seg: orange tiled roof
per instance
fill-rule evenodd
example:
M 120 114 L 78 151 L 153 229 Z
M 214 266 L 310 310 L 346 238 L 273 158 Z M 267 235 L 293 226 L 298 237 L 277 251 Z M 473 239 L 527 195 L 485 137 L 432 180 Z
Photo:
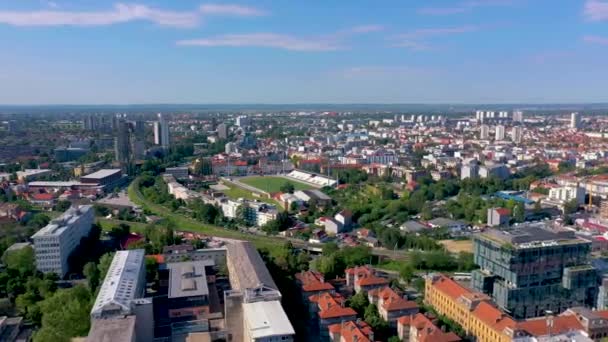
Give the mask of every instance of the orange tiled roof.
M 350 342 L 354 341 L 363 342 L 371 342 L 371 337 L 373 337 L 373 332 L 370 326 L 366 322 L 362 321 L 352 322 L 354 321 L 350 321 L 342 324 L 334 324 L 329 327 L 329 331 L 333 334 L 339 334 L 341 337 L 341 341 Z
M 388 284 L 389 282 L 387 279 L 374 276 L 375 275 L 369 275 L 359 279 L 358 280 L 357 282 L 359 286 L 366 286 L 379 285 Z
M 462 340 L 457 335 L 452 332 L 447 333 L 442 331 L 442 330 L 432 323 L 430 319 L 423 314 L 418 313 L 411 320 L 411 326 L 415 327 L 417 331 L 417 341 L 422 342 L 454 342 Z M 402 321 L 400 317 L 400 324 Z
M 309 296 L 310 302 L 316 302 L 318 306 L 319 310 L 319 318 L 332 318 L 350 316 L 356 316 L 356 312 L 352 308 L 348 307 L 343 307 L 345 300 L 339 295 L 333 295 L 329 293 L 321 293 L 321 294 Z
M 444 293 L 449 296 L 453 299 L 457 298 L 464 294 L 471 292 L 471 291 L 467 289 L 453 280 L 443 275 L 441 275 L 438 280 L 436 280 L 433 284 L 438 290 Z
M 322 274 L 318 272 L 314 271 L 308 271 L 306 272 L 299 273 L 294 276 L 302 283 L 302 288 L 304 292 L 325 291 L 330 291 L 334 289 L 334 287 L 330 283 L 326 283 Z
M 584 328 L 580 323 L 575 315 L 565 315 L 553 317 L 553 326 L 551 329 L 551 333 L 558 334 L 573 330 L 580 330 Z M 535 319 L 529 319 L 518 324 L 518 328 L 525 331 L 533 336 L 540 336 L 548 334 L 547 321 L 545 318 L 539 318 Z
M 418 308 L 418 306 L 415 302 L 406 300 L 397 294 L 394 290 L 387 286 L 383 288 L 376 291 L 373 290 L 369 293 L 375 296 L 376 295 L 383 300 L 382 307 L 388 311 L 393 311 Z

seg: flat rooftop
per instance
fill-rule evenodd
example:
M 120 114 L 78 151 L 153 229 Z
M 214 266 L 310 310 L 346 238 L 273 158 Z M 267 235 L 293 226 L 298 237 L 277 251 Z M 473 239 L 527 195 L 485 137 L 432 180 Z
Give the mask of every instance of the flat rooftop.
M 88 212 L 92 210 L 92 205 L 83 205 L 78 207 L 71 207 L 59 217 L 50 221 L 46 226 L 42 228 L 31 237 L 34 238 L 48 236 L 58 236 L 64 233 L 68 227 L 72 225 L 79 220 L 81 216 Z
M 275 300 L 276 301 L 265 301 L 243 304 L 243 316 L 249 331 L 249 336 L 253 339 L 276 336 L 295 335 L 295 332 L 281 305 L 279 301 Z
M 170 270 L 169 289 L 168 298 L 180 298 L 198 296 L 208 296 L 209 292 L 205 268 L 208 263 L 196 261 L 190 261 L 186 262 L 168 263 L 166 267 Z
M 553 244 L 576 243 L 585 243 L 586 241 L 577 237 L 576 236 L 574 231 L 560 228 L 553 228 L 543 223 L 542 225 L 529 225 L 519 226 L 515 228 L 502 230 L 496 229 L 488 229 L 477 237 L 493 240 L 499 243 L 509 243 L 514 245 L 517 247 L 526 247 L 521 244 L 541 243 L 547 246 Z
M 100 342 L 104 341 L 119 342 L 131 342 L 135 340 L 135 316 L 126 316 L 124 317 L 109 319 L 93 319 L 90 330 L 86 342 Z
M 97 171 L 88 175 L 86 175 L 80 178 L 93 179 L 102 179 L 106 177 L 111 176 L 117 173 L 121 174 L 122 171 L 119 169 L 104 169 Z

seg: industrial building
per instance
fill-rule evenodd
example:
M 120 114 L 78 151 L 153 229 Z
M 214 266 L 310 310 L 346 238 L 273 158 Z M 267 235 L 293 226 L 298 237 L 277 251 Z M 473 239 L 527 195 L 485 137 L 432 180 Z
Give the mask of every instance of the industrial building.
M 94 220 L 94 211 L 92 205 L 84 205 L 86 206 L 71 207 L 59 217 L 51 221 L 31 237 L 34 243 L 37 269 L 41 272 L 46 273 L 54 272 L 63 278 L 69 271 L 68 259 L 70 255 L 80 243 L 81 239 L 89 234 Z
M 91 312 L 91 318 L 109 318 L 124 315 L 128 315 L 132 313 L 131 302 L 136 299 L 143 298 L 145 290 L 146 278 L 145 264 L 144 261 L 145 251 L 142 249 L 136 250 L 117 251 L 113 259 L 95 302 Z
M 516 318 L 525 318 L 543 316 L 548 312 L 559 313 L 573 306 L 593 306 L 597 288 L 597 278 L 595 269 L 589 263 L 591 248 L 591 242 L 576 237 L 574 231 L 552 227 L 545 223 L 522 226 L 508 230 L 490 229 L 474 237 L 474 261 L 480 268 L 472 273 L 472 288 L 491 296 L 498 306 Z

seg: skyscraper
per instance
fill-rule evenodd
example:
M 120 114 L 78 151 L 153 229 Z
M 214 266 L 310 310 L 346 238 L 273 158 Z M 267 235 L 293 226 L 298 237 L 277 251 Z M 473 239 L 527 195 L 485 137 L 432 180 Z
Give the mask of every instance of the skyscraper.
M 158 115 L 158 120 L 154 124 L 154 134 L 155 144 L 167 148 L 170 146 L 169 135 L 169 129 L 168 124 L 165 119 L 160 112 Z
M 512 129 L 511 136 L 512 134 L 512 141 L 516 143 L 521 143 L 523 136 L 523 131 L 522 127 L 518 126 L 514 126 Z
M 500 141 L 505 139 L 505 127 L 502 125 L 497 125 L 495 129 L 495 140 Z
M 485 140 L 489 138 L 489 126 L 484 124 L 480 126 L 480 139 Z
M 575 129 L 576 129 L 580 128 L 581 122 L 581 118 L 578 112 L 573 112 L 572 114 L 571 112 L 570 127 L 570 128 Z
M 131 153 L 130 130 L 129 123 L 125 119 L 121 118 L 117 118 L 116 126 L 115 149 L 115 159 L 122 165 L 127 165 L 131 160 Z
M 573 306 L 594 306 L 597 283 L 596 270 L 590 264 L 591 242 L 578 238 L 573 231 L 552 227 L 543 223 L 538 223 L 507 230 L 489 229 L 474 238 L 474 261 L 481 268 L 472 272 L 472 287 L 491 296 L 498 306 L 516 318 L 527 318 L 543 316 L 548 312 L 559 313 Z
M 134 137 L 132 140 L 132 147 L 133 155 L 135 159 L 143 159 L 145 150 L 145 121 L 140 117 L 135 121 L 134 130 Z

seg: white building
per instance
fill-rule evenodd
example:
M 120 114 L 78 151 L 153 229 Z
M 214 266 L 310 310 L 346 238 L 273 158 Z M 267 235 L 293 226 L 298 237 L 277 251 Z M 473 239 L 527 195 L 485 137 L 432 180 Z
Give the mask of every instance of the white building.
M 585 197 L 585 188 L 578 186 L 567 186 L 563 187 L 559 187 L 550 189 L 548 199 L 561 202 L 568 202 L 572 200 L 576 199 L 578 204 L 583 204 Z
M 91 312 L 91 318 L 95 319 L 116 317 L 124 315 L 128 315 L 132 313 L 131 302 L 136 299 L 142 298 L 145 292 L 146 280 L 145 261 L 144 263 L 145 253 L 143 249 L 133 250 L 117 251 L 112 261 Z
M 243 341 L 250 342 L 263 342 L 286 341 L 293 341 L 295 332 L 280 303 L 277 299 L 273 301 L 262 301 L 243 304 L 244 328 L 244 337 Z
M 571 112 L 570 127 L 570 128 L 574 129 L 578 129 L 580 126 L 581 122 L 581 118 L 578 112 L 573 112 L 572 114 Z
M 489 138 L 489 126 L 484 124 L 480 126 L 480 139 L 485 140 Z
M 159 145 L 165 148 L 168 148 L 170 144 L 169 141 L 170 137 L 169 136 L 169 129 L 168 124 L 162 114 L 158 112 L 158 121 L 154 122 L 154 140 L 156 145 Z
M 80 243 L 81 239 L 89 234 L 94 220 L 94 211 L 92 205 L 86 205 L 78 207 L 72 207 L 59 217 L 49 222 L 49 224 L 41 229 L 31 237 L 34 242 L 34 248 L 36 256 L 36 262 L 37 268 L 40 272 L 47 273 L 53 272 L 62 277 L 66 275 L 69 269 L 68 264 L 68 257 Z
M 236 126 L 243 128 L 251 125 L 251 121 L 249 117 L 247 116 L 238 116 L 236 119 L 236 123 L 235 121 Z
M 479 176 L 479 166 L 476 164 L 466 164 L 461 167 L 461 180 L 468 178 L 478 178 Z
M 504 140 L 505 138 L 505 126 L 501 125 L 497 125 L 495 128 L 495 140 L 500 141 Z

